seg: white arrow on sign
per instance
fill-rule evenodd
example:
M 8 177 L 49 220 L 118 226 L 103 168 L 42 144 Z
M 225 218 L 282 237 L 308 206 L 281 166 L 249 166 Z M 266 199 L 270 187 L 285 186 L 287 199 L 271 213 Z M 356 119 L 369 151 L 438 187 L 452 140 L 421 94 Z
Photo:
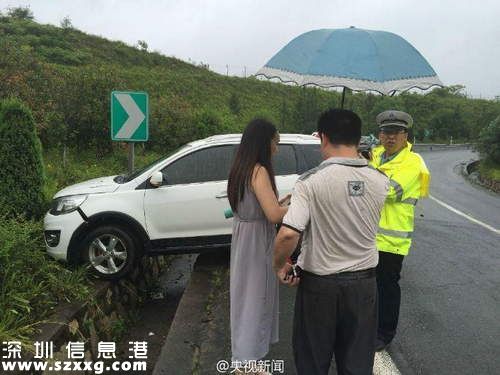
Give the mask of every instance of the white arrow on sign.
M 129 116 L 127 120 L 118 132 L 116 133 L 115 138 L 123 138 L 127 139 L 131 138 L 134 133 L 138 128 L 145 118 L 144 113 L 140 109 L 132 98 L 129 94 L 117 93 L 115 96 Z

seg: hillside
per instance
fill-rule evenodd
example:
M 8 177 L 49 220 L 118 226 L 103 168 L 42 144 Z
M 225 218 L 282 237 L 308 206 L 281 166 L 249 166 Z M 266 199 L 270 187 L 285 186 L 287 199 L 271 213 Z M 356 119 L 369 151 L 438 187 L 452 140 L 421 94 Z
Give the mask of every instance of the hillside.
M 111 90 L 144 90 L 150 95 L 150 141 L 145 147 L 164 151 L 196 138 L 218 133 L 240 131 L 248 120 L 256 116 L 264 116 L 275 122 L 282 132 L 312 132 L 315 128 L 315 122 L 320 111 L 330 106 L 337 106 L 340 101 L 340 94 L 311 88 L 307 89 L 256 80 L 223 76 L 174 58 L 132 47 L 118 41 L 111 41 L 70 28 L 62 28 L 9 17 L 0 17 L 0 97 L 16 96 L 25 101 L 34 113 L 40 136 L 45 147 L 56 147 L 63 144 L 80 148 L 97 148 L 101 153 L 112 149 L 109 133 L 109 98 Z M 448 140 L 451 135 L 455 140 L 466 140 L 476 137 L 480 129 L 500 114 L 500 103 L 492 101 L 468 99 L 461 94 L 459 87 L 450 87 L 423 94 L 408 93 L 391 98 L 361 93 L 347 96 L 346 107 L 358 111 L 365 124 L 365 132 L 376 132 L 374 118 L 378 112 L 390 108 L 405 110 L 414 115 L 416 135 L 419 139 L 429 141 Z

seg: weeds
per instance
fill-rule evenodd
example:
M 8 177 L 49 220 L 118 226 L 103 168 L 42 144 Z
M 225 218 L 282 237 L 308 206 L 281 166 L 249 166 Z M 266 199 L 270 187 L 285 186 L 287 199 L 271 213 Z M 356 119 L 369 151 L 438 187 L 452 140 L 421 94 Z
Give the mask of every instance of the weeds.
M 496 181 L 500 181 L 500 165 L 497 165 L 492 162 L 488 161 L 482 161 L 480 164 L 480 171 L 481 175 L 491 180 Z
M 75 268 L 70 270 L 47 256 L 44 245 L 42 221 L 28 220 L 22 217 L 10 218 L 0 216 L 0 342 L 9 341 L 19 341 L 28 348 L 30 341 L 37 332 L 37 327 L 49 317 L 60 302 L 87 301 L 90 297 L 92 288 L 84 267 Z M 98 158 L 90 152 L 84 153 L 68 150 L 64 165 L 61 161 L 62 151 L 50 150 L 44 155 L 47 175 L 45 190 L 48 208 L 49 201 L 58 190 L 71 184 L 102 176 L 115 175 L 126 171 L 126 150 L 118 149 L 115 154 L 104 158 Z M 136 156 L 136 165 L 140 167 L 161 156 L 151 153 L 144 155 L 139 151 Z M 123 322 L 117 322 L 113 330 L 117 333 L 123 331 Z M 0 213 L 5 211 L 0 208 Z
M 90 292 L 84 269 L 77 269 L 72 272 L 46 256 L 43 244 L 42 230 L 40 222 L 26 220 L 22 218 L 0 218 L 0 341 L 21 341 L 26 343 L 36 332 L 36 327 L 48 318 L 58 303 L 63 301 L 70 302 L 84 300 L 90 296 Z

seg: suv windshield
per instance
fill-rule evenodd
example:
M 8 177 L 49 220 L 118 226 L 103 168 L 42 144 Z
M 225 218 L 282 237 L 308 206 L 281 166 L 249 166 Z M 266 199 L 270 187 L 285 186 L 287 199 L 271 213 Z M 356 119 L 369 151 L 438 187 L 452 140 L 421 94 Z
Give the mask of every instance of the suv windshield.
M 172 155 L 184 149 L 191 147 L 190 145 L 185 145 L 176 149 L 164 156 L 152 162 L 141 168 L 136 169 L 132 173 L 122 174 L 115 177 L 114 180 L 117 183 L 122 184 L 130 181 L 134 179 L 143 173 L 150 168 L 157 164 L 161 162 Z

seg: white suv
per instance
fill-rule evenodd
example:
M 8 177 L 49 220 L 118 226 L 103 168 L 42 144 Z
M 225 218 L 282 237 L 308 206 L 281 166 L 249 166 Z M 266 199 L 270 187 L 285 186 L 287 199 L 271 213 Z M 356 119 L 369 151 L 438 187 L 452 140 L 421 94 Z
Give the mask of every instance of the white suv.
M 45 239 L 48 253 L 54 258 L 72 263 L 88 262 L 94 273 L 106 279 L 116 279 L 130 271 L 135 261 L 145 254 L 200 252 L 206 249 L 225 247 L 231 243 L 232 220 L 225 219 L 224 211 L 230 207 L 227 198 L 227 178 L 232 160 L 241 138 L 241 134 L 215 136 L 189 143 L 168 156 L 130 174 L 98 178 L 70 186 L 58 192 L 54 197 L 52 208 L 46 215 L 44 221 Z M 290 134 L 282 134 L 278 152 L 273 159 L 279 196 L 290 193 L 299 175 L 321 163 L 319 140 L 314 136 Z

